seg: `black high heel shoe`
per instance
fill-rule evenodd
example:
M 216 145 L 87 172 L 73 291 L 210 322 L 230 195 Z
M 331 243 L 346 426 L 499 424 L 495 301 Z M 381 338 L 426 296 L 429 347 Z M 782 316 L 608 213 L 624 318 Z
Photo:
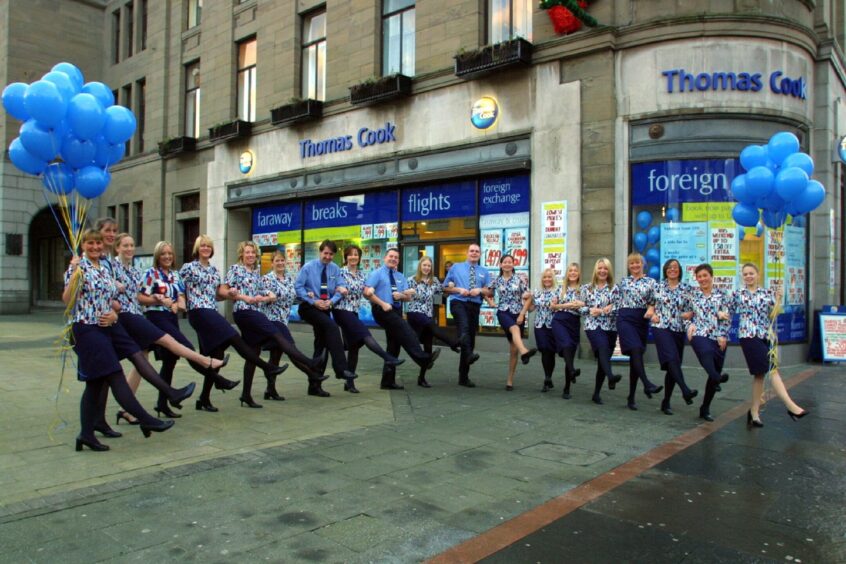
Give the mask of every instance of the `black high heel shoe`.
M 662 401 L 661 407 L 661 411 L 666 415 L 673 415 L 674 413 L 671 408 L 669 402 Z
M 608 376 L 608 386 L 609 390 L 613 390 L 616 388 L 616 384 L 622 379 L 622 375 L 613 374 L 610 376 Z
M 713 422 L 714 418 L 707 409 L 700 408 L 699 418 L 704 419 L 704 420 L 709 422 Z
M 528 349 L 526 353 L 524 353 L 520 356 L 522 364 L 526 365 L 529 363 L 531 358 L 537 354 L 538 350 L 537 348 Z
M 360 393 L 358 389 L 356 387 L 353 380 L 350 380 L 344 384 L 344 391 L 346 391 L 351 393 L 356 394 Z
M 75 449 L 78 453 L 83 450 L 83 446 L 86 446 L 93 451 L 97 452 L 101 452 L 110 450 L 109 446 L 101 443 L 95 439 L 88 439 L 77 436 L 75 444 Z
M 119 410 L 116 415 L 116 425 L 119 425 L 121 420 L 125 421 L 130 425 L 138 425 L 139 421 L 134 419 L 130 419 L 130 415 L 126 412 L 122 410 Z
M 264 371 L 265 377 L 269 379 L 274 377 L 284 372 L 289 367 L 288 363 L 284 363 L 276 367 L 272 366 L 268 369 Z
M 693 403 L 693 399 L 698 396 L 698 390 L 691 390 L 689 395 L 683 396 L 684 401 L 688 405 L 692 405 Z
M 543 392 L 547 392 L 552 389 L 556 387 L 552 385 L 552 378 L 545 378 L 543 382 Z
M 196 384 L 192 382 L 188 385 L 180 389 L 176 389 L 173 397 L 169 398 L 168 402 L 176 409 L 182 409 L 181 402 L 189 398 L 193 394 L 195 390 Z
M 111 438 L 118 438 L 122 437 L 122 433 L 119 432 L 112 429 L 108 426 L 104 424 L 100 426 L 95 426 L 94 430 L 102 434 L 103 436 Z
M 751 414 L 751 409 L 747 411 L 747 426 L 750 427 L 762 428 L 765 425 L 758 419 L 754 419 Z
M 174 426 L 175 422 L 171 420 L 160 420 L 156 423 L 151 425 L 147 425 L 141 424 L 140 427 L 143 434 L 145 438 L 149 438 L 152 432 L 162 432 L 166 431 Z
M 222 360 L 222 362 L 220 366 L 216 368 L 217 369 L 212 368 L 212 363 L 214 359 L 210 356 L 209 364 L 207 368 L 214 370 L 218 370 L 218 371 L 224 368 L 228 363 L 230 358 L 230 354 L 226 354 Z
M 265 400 L 284 401 L 285 399 L 283 396 L 279 395 L 277 391 L 274 386 L 268 386 L 263 396 Z
M 788 408 L 787 412 L 793 421 L 796 421 L 804 417 L 809 414 L 809 411 L 803 409 L 801 413 L 797 414 L 792 413 Z
M 644 386 L 644 393 L 648 399 L 652 399 L 653 394 L 658 394 L 664 389 L 663 385 L 654 385 L 654 384 L 647 388 Z
M 196 410 L 210 412 L 218 412 L 219 409 L 212 405 L 210 400 L 197 399 L 195 406 Z
M 224 392 L 233 389 L 239 385 L 240 381 L 229 380 L 222 376 L 219 376 L 215 381 L 214 385 L 216 389 L 222 390 Z
M 245 405 L 250 408 L 262 408 L 263 406 L 257 403 L 253 400 L 251 396 L 246 396 L 242 395 L 239 399 L 241 407 Z
M 160 417 L 164 416 L 169 418 L 173 418 L 173 419 L 182 417 L 182 415 L 173 411 L 166 405 L 155 405 L 154 410 Z
M 417 383 L 418 386 L 425 388 L 431 388 L 431 386 L 424 377 L 419 377 Z

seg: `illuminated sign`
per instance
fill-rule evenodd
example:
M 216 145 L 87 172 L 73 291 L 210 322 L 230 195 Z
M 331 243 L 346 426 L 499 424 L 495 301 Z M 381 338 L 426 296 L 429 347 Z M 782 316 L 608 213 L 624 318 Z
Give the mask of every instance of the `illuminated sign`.
M 491 97 L 482 97 L 473 104 L 471 112 L 471 124 L 478 129 L 487 129 L 495 125 L 499 115 L 499 108 L 495 99 Z

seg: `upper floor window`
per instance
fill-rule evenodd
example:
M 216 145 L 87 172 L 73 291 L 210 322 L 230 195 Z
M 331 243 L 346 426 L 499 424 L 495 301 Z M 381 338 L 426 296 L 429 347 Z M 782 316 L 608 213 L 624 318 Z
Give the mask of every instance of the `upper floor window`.
M 112 13 L 112 60 L 115 64 L 120 62 L 121 48 L 121 17 L 120 10 L 117 10 Z
M 187 0 L 187 28 L 189 29 L 201 24 L 201 19 L 203 4 L 203 0 Z
M 148 14 L 148 0 L 140 0 L 139 13 L 140 20 L 139 24 L 140 46 L 141 51 L 147 49 Z
M 237 71 L 238 111 L 238 118 L 245 121 L 253 122 L 256 118 L 256 86 L 257 40 L 253 38 L 238 44 L 238 67 Z
M 127 57 L 132 57 L 134 50 L 134 6 L 132 2 L 128 2 L 125 7 L 126 15 L 127 53 Z
M 495 44 L 519 37 L 531 41 L 532 29 L 532 13 L 533 3 L 529 0 L 488 0 L 488 28 L 489 32 L 488 43 Z
M 382 75 L 402 74 L 412 77 L 415 73 L 415 0 L 383 0 L 382 45 Z
M 306 99 L 325 100 L 326 52 L 326 12 L 324 10 L 306 15 L 303 19 L 302 68 L 302 77 L 301 96 Z
M 135 149 L 135 153 L 142 153 L 144 149 L 145 121 L 146 117 L 146 79 L 141 79 L 135 82 L 135 91 L 136 97 L 135 112 L 137 124 L 136 131 L 134 137 Z
M 200 134 L 200 63 L 198 61 L 185 66 L 185 108 L 184 125 L 185 123 L 184 135 L 188 137 L 199 138 Z

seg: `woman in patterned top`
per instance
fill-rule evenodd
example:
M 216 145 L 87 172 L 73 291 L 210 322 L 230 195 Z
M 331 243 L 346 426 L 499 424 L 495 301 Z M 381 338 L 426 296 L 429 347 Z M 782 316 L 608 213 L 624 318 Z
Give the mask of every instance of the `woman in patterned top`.
M 99 442 L 94 434 L 102 415 L 100 400 L 103 387 L 111 390 L 118 403 L 138 420 L 143 434 L 147 437 L 153 432 L 162 432 L 173 426 L 173 421 L 161 421 L 146 412 L 134 396 L 128 385 L 120 363 L 121 359 L 140 352 L 138 346 L 117 324 L 118 316 L 112 307 L 112 301 L 116 298 L 117 290 L 114 280 L 107 268 L 100 264 L 100 258 L 103 250 L 102 235 L 97 231 L 89 229 L 82 234 L 81 241 L 84 257 L 74 256 L 65 275 L 65 287 L 61 298 L 67 303 L 76 298 L 71 314 L 73 347 L 78 357 L 78 378 L 86 384 L 80 407 L 81 431 L 76 440 L 76 450 L 81 451 L 84 445 L 95 451 L 107 451 L 109 447 Z
M 530 294 L 525 281 L 514 272 L 514 259 L 512 255 L 506 254 L 500 258 L 500 274 L 489 282 L 488 288 L 491 292 L 491 296 L 484 298 L 491 307 L 497 306 L 497 320 L 504 331 L 510 346 L 510 352 L 507 382 L 505 389 L 509 391 L 513 391 L 513 380 L 519 355 L 522 364 L 528 364 L 529 360 L 538 352 L 536 348 L 529 349 L 523 342 L 522 335 L 528 310 Z M 494 300 L 494 293 L 498 298 L 498 307 Z
M 425 256 L 419 260 L 416 273 L 409 281 L 409 289 L 413 289 L 415 293 L 407 305 L 407 321 L 416 333 L 425 352 L 431 355 L 433 348 L 433 340 L 436 338 L 447 345 L 453 351 L 460 354 L 460 343 L 458 339 L 454 338 L 444 329 L 438 326 L 433 317 L 434 294 L 443 293 L 443 288 L 440 281 L 433 273 L 433 262 L 431 257 Z M 425 388 L 431 387 L 425 378 L 427 367 L 421 366 L 418 378 L 418 385 Z M 471 364 L 480 358 L 475 352 L 471 357 Z
M 629 274 L 618 283 L 619 295 L 619 302 L 617 316 L 617 327 L 622 353 L 629 356 L 629 374 L 630 384 L 627 405 L 630 410 L 637 410 L 635 396 L 638 380 L 643 382 L 645 396 L 649 398 L 661 391 L 664 387 L 654 385 L 646 376 L 643 358 L 646 348 L 649 320 L 652 316 L 654 308 L 654 291 L 657 285 L 655 280 L 644 274 L 644 258 L 638 253 L 630 253 L 627 258 L 627 263 Z
M 700 408 L 700 418 L 709 421 L 715 420 L 710 413 L 710 405 L 720 383 L 728 381 L 728 375 L 722 373 L 727 343 L 727 337 L 730 326 L 730 316 L 728 311 L 729 301 L 728 297 L 723 291 L 713 287 L 713 270 L 710 264 L 704 263 L 696 267 L 695 276 L 700 288 L 691 290 L 689 301 L 691 314 L 686 316 L 690 318 L 687 333 L 693 349 L 700 363 L 708 376 L 702 404 Z
M 552 321 L 552 329 L 557 353 L 565 359 L 565 385 L 561 398 L 570 399 L 570 385 L 575 382 L 580 370 L 574 368 L 575 353 L 579 343 L 580 318 L 579 311 L 584 305 L 580 298 L 580 284 L 581 272 L 579 264 L 574 262 L 568 266 L 566 276 L 566 284 L 562 285 L 557 302 L 551 306 L 554 313 Z
M 195 260 L 182 266 L 180 274 L 184 283 L 187 300 L 188 319 L 198 336 L 201 351 L 215 358 L 223 358 L 225 350 L 231 345 L 242 358 L 262 368 L 269 379 L 283 371 L 287 366 L 277 368 L 264 361 L 217 310 L 217 301 L 226 299 L 228 294 L 223 294 L 221 277 L 216 267 L 210 264 L 210 260 L 214 253 L 213 243 L 209 235 L 199 235 L 195 241 L 192 253 Z M 213 383 L 219 389 L 230 389 L 239 383 L 228 387 L 217 381 L 213 382 L 207 379 L 204 383 L 200 398 L 196 402 L 195 409 L 210 412 L 218 412 L 217 408 L 210 403 L 210 394 Z
M 686 384 L 682 370 L 682 361 L 685 339 L 684 321 L 681 314 L 689 310 L 687 303 L 690 290 L 689 286 L 681 282 L 681 265 L 676 259 L 668 259 L 663 266 L 663 281 L 656 288 L 654 294 L 655 307 L 651 320 L 652 331 L 661 369 L 665 371 L 665 383 L 664 398 L 661 405 L 661 411 L 667 415 L 672 415 L 670 399 L 676 383 L 680 387 L 685 403 L 691 405 L 699 390 L 691 390 Z
M 621 376 L 612 373 L 610 360 L 617 340 L 616 321 L 616 311 L 618 300 L 618 289 L 613 284 L 613 274 L 610 260 L 603 257 L 596 261 L 593 271 L 591 283 L 581 286 L 580 301 L 584 303 L 580 311 L 585 320 L 584 329 L 597 360 L 597 367 L 594 392 L 592 398 L 593 402 L 600 405 L 604 403 L 601 398 L 600 393 L 604 380 L 608 378 L 609 389 L 614 389 Z
M 545 269 L 541 275 L 541 287 L 530 293 L 529 302 L 529 309 L 535 311 L 534 332 L 538 350 L 541 352 L 541 359 L 545 377 L 542 392 L 546 392 L 553 388 L 552 375 L 555 367 L 556 345 L 555 337 L 552 328 L 554 307 L 558 305 L 559 297 L 556 286 L 555 273 L 554 269 Z M 569 379 L 566 385 L 569 386 Z
M 359 313 L 366 277 L 359 269 L 362 252 L 361 248 L 355 245 L 349 245 L 344 250 L 344 266 L 341 270 L 341 276 L 343 283 L 339 290 L 343 297 L 332 307 L 332 317 L 341 329 L 347 351 L 347 359 L 348 369 L 355 374 L 358 361 L 359 349 L 364 346 L 381 358 L 387 366 L 397 366 L 403 363 L 405 359 L 399 359 L 389 354 L 379 345 L 363 322 L 359 318 Z M 347 379 L 343 390 L 353 393 L 359 393 L 352 379 Z
M 759 272 L 756 265 L 748 263 L 743 265 L 741 272 L 744 287 L 733 294 L 730 305 L 731 311 L 739 315 L 739 334 L 740 342 L 749 371 L 754 376 L 751 408 L 747 413 L 747 425 L 753 427 L 763 427 L 760 417 L 761 400 L 764 387 L 764 377 L 768 372 L 775 392 L 784 404 L 790 417 L 795 421 L 807 415 L 808 411 L 796 404 L 789 395 L 777 369 L 770 370 L 769 358 L 771 345 L 767 337 L 775 304 L 781 301 L 781 295 L 774 295 L 771 290 L 758 286 Z

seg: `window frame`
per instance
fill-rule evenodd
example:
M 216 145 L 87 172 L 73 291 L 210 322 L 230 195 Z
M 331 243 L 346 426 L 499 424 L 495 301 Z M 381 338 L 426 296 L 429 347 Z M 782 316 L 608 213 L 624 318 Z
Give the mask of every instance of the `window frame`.
M 532 41 L 533 25 L 532 26 L 533 4 L 530 0 L 486 0 L 486 31 L 488 44 L 496 44 L 516 39 L 517 38 L 523 38 L 530 42 Z M 499 26 L 501 31 L 507 27 L 507 31 L 502 37 L 494 38 L 494 17 L 497 11 L 493 8 L 495 3 L 506 3 L 508 8 L 507 24 Z M 521 8 L 525 9 L 525 21 L 526 29 L 519 30 L 515 28 L 515 22 L 516 4 L 521 4 Z
M 408 5 L 386 12 L 389 0 L 383 0 L 382 5 L 381 32 L 382 47 L 381 52 L 381 60 L 382 76 L 387 76 L 395 74 L 402 74 L 408 76 L 414 76 L 416 69 L 416 1 L 412 2 Z M 399 68 L 395 70 L 389 67 L 389 58 L 390 45 L 387 39 L 385 27 L 387 22 L 394 18 L 398 18 L 399 24 Z M 413 23 L 411 47 L 412 51 L 411 65 L 410 69 L 406 68 L 404 62 L 405 47 L 404 40 L 404 31 L 405 15 L 410 12 L 413 13 L 414 21 Z
M 236 106 L 238 119 L 249 122 L 254 122 L 256 119 L 257 77 L 257 38 L 254 36 L 243 39 L 237 43 L 236 56 Z M 252 63 L 241 67 L 241 63 L 242 57 L 241 52 L 249 43 L 254 43 L 255 59 Z M 245 89 L 244 84 L 249 86 Z M 246 79 L 246 83 L 242 82 Z
M 183 132 L 186 137 L 191 137 L 196 139 L 200 138 L 201 105 L 201 85 L 202 83 L 201 62 L 198 58 L 197 60 L 187 63 L 183 67 L 184 71 L 183 108 Z M 190 104 L 193 109 L 192 115 L 193 126 L 189 132 L 188 109 Z M 196 70 L 197 78 L 195 83 L 192 77 L 194 70 Z M 189 103 L 189 96 L 191 96 L 191 102 Z
M 326 7 L 324 6 L 301 15 L 301 48 L 300 53 L 301 71 L 300 76 L 301 84 L 300 91 L 302 99 L 313 99 L 325 102 L 326 80 L 326 60 L 327 38 L 326 22 L 327 12 Z M 307 24 L 320 15 L 324 16 L 323 33 L 320 38 L 307 40 Z M 314 87 L 314 93 L 311 92 L 311 84 L 305 80 L 306 77 L 313 78 L 309 62 L 310 58 L 310 52 L 311 48 L 315 48 Z M 320 64 L 320 53 L 321 45 L 323 50 L 323 65 Z

